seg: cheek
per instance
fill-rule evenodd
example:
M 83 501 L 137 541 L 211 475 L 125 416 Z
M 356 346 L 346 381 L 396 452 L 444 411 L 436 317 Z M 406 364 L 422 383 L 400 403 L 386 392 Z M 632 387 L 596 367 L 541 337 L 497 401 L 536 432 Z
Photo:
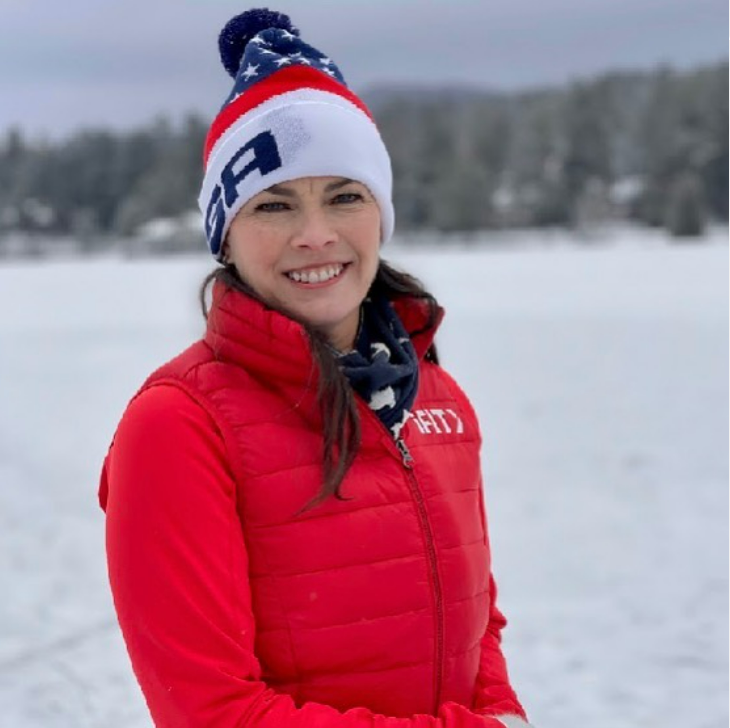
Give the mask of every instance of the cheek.
M 270 295 L 275 275 L 275 260 L 271 255 L 263 240 L 257 241 L 257 245 L 252 247 L 239 247 L 231 251 L 231 261 L 235 266 L 241 278 L 247 283 L 258 293 L 266 298 Z
M 357 231 L 357 244 L 361 257 L 368 260 L 377 259 L 379 255 L 381 245 L 380 241 L 381 237 L 380 220 L 379 215 L 373 215 L 361 221 Z
M 363 254 L 367 259 L 373 274 L 374 275 L 379 263 L 381 246 L 380 237 L 380 231 L 378 227 L 378 232 L 377 237 L 371 237 L 365 248 Z
M 252 271 L 263 272 L 273 265 L 275 246 L 265 230 L 260 230 L 249 224 L 244 234 L 239 235 L 230 241 L 230 257 L 239 269 Z

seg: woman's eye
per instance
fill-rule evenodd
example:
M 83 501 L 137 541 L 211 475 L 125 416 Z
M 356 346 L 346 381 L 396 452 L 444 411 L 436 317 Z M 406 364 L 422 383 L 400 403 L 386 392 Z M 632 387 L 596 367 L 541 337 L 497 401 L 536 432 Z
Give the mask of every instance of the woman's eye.
M 333 198 L 333 203 L 338 204 L 345 204 L 357 202 L 361 201 L 364 199 L 362 194 L 355 192 L 350 192 L 346 193 L 341 193 L 337 195 Z
M 287 204 L 283 202 L 264 202 L 256 205 L 255 210 L 258 212 L 276 212 L 284 210 L 288 208 Z

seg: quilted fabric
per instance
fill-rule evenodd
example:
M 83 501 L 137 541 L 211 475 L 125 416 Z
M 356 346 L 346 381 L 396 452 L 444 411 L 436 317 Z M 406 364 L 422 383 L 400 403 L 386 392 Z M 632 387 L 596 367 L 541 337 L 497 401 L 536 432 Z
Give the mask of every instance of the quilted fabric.
M 343 500 L 332 498 L 312 510 L 300 511 L 321 488 L 321 419 L 316 404 L 317 374 L 303 329 L 292 321 L 217 283 L 205 338 L 153 374 L 129 406 L 103 468 L 100 499 L 107 512 L 107 547 L 114 600 L 132 663 L 158 726 L 442 726 L 493 726 L 490 714 L 525 715 L 510 686 L 498 642 L 504 619 L 495 606 L 480 476 L 478 423 L 468 400 L 442 368 L 421 360 L 419 392 L 399 446 L 368 406 L 361 400 L 362 446 L 342 486 Z M 395 304 L 408 331 L 422 329 L 425 314 L 419 303 L 408 301 Z M 412 337 L 422 359 L 434 331 Z M 392 722 L 376 722 L 376 716 L 392 716 Z

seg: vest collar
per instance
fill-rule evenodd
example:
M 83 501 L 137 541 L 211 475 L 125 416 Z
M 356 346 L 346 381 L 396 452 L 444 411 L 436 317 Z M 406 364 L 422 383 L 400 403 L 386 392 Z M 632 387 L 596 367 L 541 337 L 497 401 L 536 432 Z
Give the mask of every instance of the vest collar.
M 216 280 L 213 287 L 211 306 L 208 317 L 205 340 L 218 358 L 239 364 L 257 378 L 265 381 L 275 379 L 294 384 L 316 384 L 317 370 L 306 333 L 300 324 Z M 436 324 L 427 330 L 428 310 L 426 303 L 417 299 L 406 298 L 395 301 L 393 305 L 411 338 L 418 357 L 422 360 L 431 344 L 445 312 L 439 308 Z

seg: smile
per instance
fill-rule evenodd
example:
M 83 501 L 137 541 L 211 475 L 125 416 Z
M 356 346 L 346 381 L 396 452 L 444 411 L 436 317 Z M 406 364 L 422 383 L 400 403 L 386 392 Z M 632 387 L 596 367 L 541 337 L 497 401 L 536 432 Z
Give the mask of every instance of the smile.
M 339 277 L 345 268 L 344 264 L 331 264 L 322 267 L 298 271 L 291 271 L 286 274 L 288 278 L 296 282 L 310 284 L 323 283 Z

